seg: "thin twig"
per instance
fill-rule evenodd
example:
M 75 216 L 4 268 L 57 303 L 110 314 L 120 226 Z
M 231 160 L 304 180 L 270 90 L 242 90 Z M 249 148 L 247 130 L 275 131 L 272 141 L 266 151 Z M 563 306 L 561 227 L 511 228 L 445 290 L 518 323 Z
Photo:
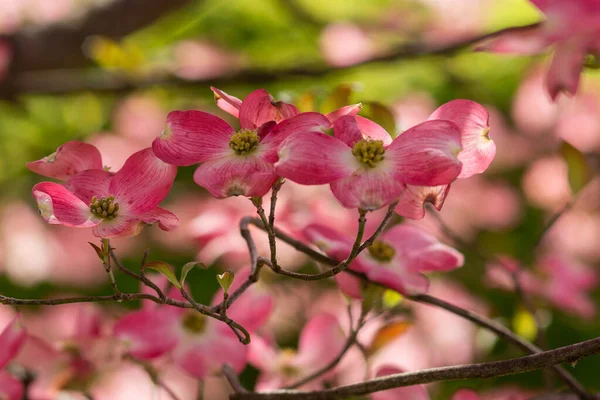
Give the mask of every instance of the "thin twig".
M 248 393 L 248 391 L 242 386 L 237 377 L 236 373 L 231 365 L 225 363 L 222 368 L 222 372 L 225 377 L 235 393 Z
M 141 282 L 152 289 L 156 292 L 159 298 L 164 299 L 167 297 L 162 290 L 153 282 L 142 273 L 138 274 L 125 267 L 118 259 L 116 255 L 112 249 L 110 251 L 110 255 L 118 269 L 129 276 Z M 145 263 L 149 250 L 147 249 L 144 253 L 142 264 L 142 268 Z

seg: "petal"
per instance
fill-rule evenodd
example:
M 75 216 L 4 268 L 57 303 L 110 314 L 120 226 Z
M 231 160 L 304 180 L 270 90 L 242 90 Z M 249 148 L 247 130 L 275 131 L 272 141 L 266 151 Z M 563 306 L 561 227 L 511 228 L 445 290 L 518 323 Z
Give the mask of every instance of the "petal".
M 6 371 L 0 371 L 0 398 L 7 400 L 22 400 L 24 393 L 24 386 L 22 382 L 14 377 Z
M 449 102 L 441 106 L 430 115 L 429 120 L 435 119 L 452 121 L 458 126 L 461 132 L 461 142 L 463 149 L 459 154 L 458 158 L 462 163 L 462 170 L 457 178 L 467 178 L 475 174 L 481 173 L 485 171 L 491 163 L 496 153 L 496 145 L 489 137 L 489 113 L 484 107 L 477 103 L 469 100 L 458 99 Z
M 345 341 L 344 334 L 336 317 L 330 314 L 321 314 L 312 318 L 305 326 L 300 336 L 298 348 L 298 363 L 304 366 L 309 370 L 316 370 L 324 366 L 336 357 L 341 351 Z
M 425 215 L 424 203 L 430 203 L 439 211 L 442 207 L 446 197 L 450 189 L 450 185 L 430 186 L 414 186 L 408 185 L 406 189 L 402 194 L 399 202 L 395 209 L 398 214 L 404 217 L 414 219 L 422 219 Z
M 461 389 L 454 393 L 451 400 L 480 400 L 480 398 L 478 394 L 472 390 L 468 389 Z
M 113 174 L 107 171 L 99 169 L 93 169 L 84 171 L 72 177 L 65 183 L 65 187 L 79 198 L 86 204 L 91 204 L 92 197 L 95 196 L 98 198 L 110 196 L 109 189 Z
M 27 163 L 27 168 L 36 173 L 44 176 L 61 180 L 66 180 L 80 172 L 90 169 L 103 169 L 102 160 L 99 150 L 93 145 L 77 141 L 69 141 L 58 148 L 56 152 L 37 161 Z
M 26 333 L 22 325 L 22 322 L 19 316 L 16 316 L 9 325 L 5 328 L 0 336 L 0 369 L 4 367 L 7 363 L 15 357 L 21 348 L 26 338 Z
M 273 369 L 276 365 L 277 359 L 277 355 L 274 347 L 268 343 L 265 339 L 258 335 L 254 337 L 249 345 L 248 362 L 259 370 L 266 371 Z
M 400 399 L 407 400 L 429 400 L 430 398 L 424 386 L 422 385 L 415 385 L 413 386 L 401 387 L 394 389 L 377 392 L 371 395 L 372 400 L 396 400 Z M 376 377 L 383 377 L 389 375 L 402 373 L 403 371 L 394 366 L 388 365 L 384 365 L 379 367 L 376 373 Z
M 166 127 L 162 134 L 153 141 L 152 147 L 156 156 L 165 162 L 175 165 L 184 166 L 218 158 L 231 153 L 229 146 L 229 141 L 234 132 L 233 128 L 226 122 L 220 118 L 205 112 L 191 110 L 187 111 L 173 111 L 168 115 Z
M 366 274 L 369 280 L 377 283 L 406 295 L 411 295 L 428 292 L 429 282 L 427 278 L 421 274 L 409 272 L 395 267 L 394 265 L 392 270 L 389 266 L 379 266 L 366 271 Z
M 330 125 L 329 120 L 321 114 L 314 112 L 310 112 L 300 114 L 291 118 L 287 119 L 276 125 L 260 143 L 260 148 L 264 153 L 263 160 L 274 163 L 278 160 L 277 155 L 277 151 L 280 145 L 285 139 L 293 134 L 300 134 L 310 132 L 321 133 L 328 129 Z
M 342 273 L 335 275 L 335 279 L 341 291 L 347 296 L 354 299 L 359 299 L 359 300 L 363 298 L 362 293 L 362 288 L 364 281 L 359 278 L 347 273 Z
M 581 43 L 572 40 L 563 42 L 557 44 L 550 68 L 548 72 L 547 79 L 548 92 L 554 101 L 560 92 L 564 91 L 569 94 L 574 95 L 577 91 L 579 84 L 580 76 L 584 60 L 586 54 L 586 50 Z
M 405 185 L 395 180 L 391 173 L 376 168 L 374 169 L 360 169 L 350 176 L 330 183 L 331 189 L 334 195 L 343 206 L 347 208 L 359 208 L 367 210 L 375 210 L 389 204 L 399 197 L 405 189 Z
M 359 104 L 350 105 L 342 107 L 326 115 L 329 121 L 333 124 L 339 117 L 347 115 L 352 116 L 356 116 L 362 108 L 362 103 L 357 103 Z
M 122 210 L 132 215 L 139 215 L 151 211 L 166 197 L 172 186 L 177 173 L 177 167 L 164 162 L 155 156 L 151 148 L 147 148 L 136 153 L 129 157 L 122 168 L 116 173 L 111 182 L 109 191 L 115 198 L 115 202 L 119 203 Z
M 382 127 L 376 123 L 368 119 L 361 116 L 355 116 L 359 128 L 363 135 L 370 139 L 375 140 L 381 140 L 386 146 L 392 143 L 392 138 L 388 132 Z
M 116 218 L 111 220 L 104 220 L 93 228 L 92 232 L 94 236 L 102 238 L 131 237 L 138 235 L 144 227 L 144 223 L 137 218 L 129 217 L 125 215 L 120 215 Z
M 237 118 L 239 117 L 239 112 L 242 102 L 241 100 L 236 97 L 230 95 L 216 88 L 211 86 L 210 88 L 213 92 L 216 103 L 219 108 Z
M 385 154 L 394 164 L 395 179 L 406 184 L 421 186 L 435 186 L 451 183 L 459 174 L 461 170 L 461 164 L 457 157 L 461 149 L 461 139 L 459 127 L 451 121 L 432 120 L 424 122 L 409 129 L 396 138 L 388 148 Z
M 542 52 L 553 43 L 552 39 L 547 35 L 546 30 L 543 25 L 538 25 L 533 27 L 515 28 L 507 30 L 488 41 L 484 41 L 483 44 L 477 46 L 476 50 L 488 51 L 498 53 L 510 53 L 528 55 L 534 55 Z
M 302 232 L 305 237 L 330 257 L 340 261 L 345 259 L 350 253 L 352 245 L 351 239 L 347 236 L 343 235 L 331 227 L 319 224 L 310 224 Z
M 237 156 L 235 155 L 218 160 L 206 162 L 200 165 L 196 170 L 194 174 L 194 181 L 199 185 L 205 188 L 214 196 L 218 198 L 241 195 L 248 197 L 256 196 L 261 197 L 267 193 L 277 178 L 273 165 L 265 162 L 255 156 Z
M 271 95 L 264 89 L 258 89 L 249 94 L 243 101 L 240 107 L 239 113 L 240 127 L 247 129 L 255 129 L 267 122 L 274 121 L 278 123 L 286 119 L 292 117 L 300 113 L 295 106 L 279 101 L 275 101 Z
M 329 183 L 350 175 L 359 167 L 359 163 L 353 156 L 350 148 L 339 139 L 322 133 L 310 132 L 291 135 L 283 141 L 278 150 L 279 161 L 275 165 L 277 174 L 298 183 L 308 185 L 315 185 Z
M 97 225 L 100 221 L 93 216 L 88 205 L 60 184 L 49 182 L 42 182 L 33 187 L 32 192 L 37 202 L 40 214 L 49 224 L 58 224 L 75 227 L 89 227 Z
M 339 139 L 351 148 L 359 141 L 363 139 L 363 135 L 360 130 L 358 126 L 356 118 L 351 116 L 343 116 L 338 118 L 334 124 L 334 136 Z
M 169 231 L 178 227 L 180 222 L 177 216 L 171 212 L 161 207 L 157 207 L 152 210 L 137 217 L 146 224 L 152 224 L 157 222 L 160 229 L 165 231 Z
M 137 358 L 144 359 L 151 359 L 162 355 L 171 350 L 177 345 L 179 339 L 176 328 L 179 323 L 179 317 L 178 313 L 174 313 L 165 306 L 158 309 L 137 311 L 128 314 L 117 322 L 114 329 L 114 335 L 128 344 L 128 350 L 130 354 Z

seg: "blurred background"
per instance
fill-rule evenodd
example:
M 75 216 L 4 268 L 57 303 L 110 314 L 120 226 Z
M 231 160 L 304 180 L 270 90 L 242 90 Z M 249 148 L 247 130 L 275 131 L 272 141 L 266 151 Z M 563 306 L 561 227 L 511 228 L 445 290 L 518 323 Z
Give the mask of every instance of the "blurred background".
M 517 57 L 477 52 L 453 45 L 498 29 L 537 22 L 542 15 L 526 0 L 185 0 L 0 0 L 0 294 L 22 298 L 35 298 L 66 293 L 111 294 L 103 268 L 87 241 L 98 242 L 89 231 L 46 225 L 38 215 L 30 187 L 44 179 L 25 169 L 25 163 L 47 156 L 68 140 L 83 140 L 99 147 L 104 164 L 117 171 L 132 152 L 149 146 L 162 129 L 168 112 L 175 109 L 200 109 L 217 114 L 235 126 L 237 122 L 216 107 L 210 85 L 242 98 L 256 88 L 265 88 L 277 99 L 296 104 L 301 111 L 329 112 L 343 105 L 363 102 L 362 115 L 372 118 L 394 135 L 422 121 L 440 104 L 458 97 L 482 102 L 490 112 L 491 137 L 497 144 L 497 156 L 486 174 L 455 182 L 440 217 L 453 233 L 445 235 L 438 219 L 430 216 L 416 222 L 466 254 L 464 268 L 433 278 L 433 294 L 496 318 L 532 341 L 536 335 L 534 319 L 491 260 L 500 253 L 519 261 L 526 271 L 527 286 L 547 333 L 546 346 L 557 347 L 598 336 L 600 329 L 595 307 L 600 296 L 595 280 L 600 256 L 600 183 L 594 177 L 594 161 L 600 150 L 600 74 L 586 69 L 578 95 L 551 103 L 543 84 L 549 57 Z M 180 168 L 175 186 L 164 204 L 181 218 L 182 226 L 169 234 L 150 227 L 136 238 L 112 241 L 117 253 L 131 269 L 138 269 L 144 249 L 151 248 L 150 259 L 166 261 L 177 267 L 197 258 L 212 267 L 189 275 L 193 293 L 198 301 L 209 302 L 218 285 L 213 275 L 220 270 L 247 266 L 245 246 L 237 231 L 238 218 L 256 212 L 248 200 L 237 198 L 216 201 L 192 182 L 193 167 Z M 408 334 L 393 338 L 387 355 L 407 369 L 518 356 L 520 351 L 455 318 L 442 323 L 442 312 L 402 302 L 400 312 L 428 342 L 419 344 Z M 278 332 L 283 343 L 293 344 L 302 325 L 328 296 L 339 296 L 334 286 L 320 285 L 312 287 L 266 275 L 264 279 L 278 305 L 268 328 Z M 300 232 L 303 226 L 326 218 L 334 224 L 353 224 L 356 216 L 336 203 L 327 187 L 306 189 L 288 182 L 282 191 L 278 220 L 289 233 Z M 513 377 L 433 385 L 429 391 L 434 398 L 445 399 L 459 387 L 470 386 L 482 392 L 518 386 L 532 394 L 544 387 L 543 373 L 537 372 Z M 592 357 L 579 362 L 573 372 L 590 390 L 600 391 L 600 359 Z M 282 265 L 310 270 L 307 260 L 284 246 L 281 251 Z M 568 207 L 537 247 L 536 243 L 550 217 Z M 125 276 L 118 276 L 122 290 L 137 291 L 137 283 Z M 250 387 L 258 372 L 250 366 L 243 373 L 243 382 Z M 260 236 L 260 248 L 266 249 L 265 237 Z M 28 309 L 27 314 L 48 312 Z M 119 314 L 107 306 L 109 315 Z

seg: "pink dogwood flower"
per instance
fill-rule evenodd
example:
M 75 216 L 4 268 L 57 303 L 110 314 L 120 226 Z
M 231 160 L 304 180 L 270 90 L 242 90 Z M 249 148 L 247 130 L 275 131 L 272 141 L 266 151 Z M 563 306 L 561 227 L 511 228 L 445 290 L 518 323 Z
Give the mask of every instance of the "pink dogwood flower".
M 16 316 L 8 326 L 4 329 L 0 335 L 0 398 L 8 400 L 19 400 L 23 397 L 24 389 L 22 382 L 14 377 L 6 371 L 1 371 L 17 354 L 21 348 L 26 338 L 26 333 L 23 327 L 19 316 Z
M 489 166 L 494 158 L 496 151 L 496 145 L 489 137 L 489 113 L 484 107 L 474 101 L 460 99 L 451 101 L 442 105 L 429 116 L 428 121 L 444 120 L 451 121 L 459 127 L 462 150 L 458 155 L 458 159 L 462 164 L 462 169 L 456 178 L 463 179 L 484 172 Z M 425 203 L 431 203 L 437 210 L 441 210 L 446 197 L 450 189 L 450 184 L 434 185 L 408 185 L 406 190 L 404 191 L 396 208 L 396 212 L 405 217 L 413 219 L 422 219 L 425 214 L 424 207 Z
M 434 237 L 415 226 L 407 224 L 401 224 L 395 226 L 384 233 L 351 263 L 349 268 L 353 271 L 363 273 L 369 280 L 383 285 L 404 294 L 426 293 L 429 287 L 429 280 L 421 273 L 435 271 L 450 271 L 463 265 L 464 257 L 460 252 L 440 242 Z M 305 234 L 315 244 L 323 250 L 331 257 L 341 261 L 347 257 L 352 246 L 352 241 L 350 237 L 341 234 L 327 226 L 314 224 L 306 228 Z M 337 274 L 336 278 L 343 291 L 350 296 L 356 298 L 362 298 L 360 291 L 361 283 L 360 279 L 346 274 Z
M 43 182 L 34 186 L 32 192 L 37 202 L 40 214 L 48 223 L 82 228 L 93 227 L 93 235 L 104 238 L 134 236 L 140 232 L 144 225 L 158 222 L 160 229 L 167 230 L 175 228 L 179 222 L 177 216 L 157 206 L 167 195 L 174 181 L 178 167 L 164 163 L 154 155 L 150 147 L 130 156 L 123 167 L 114 174 L 96 167 L 82 171 L 72 176 L 66 173 L 71 167 L 78 171 L 81 165 L 69 166 L 67 159 L 57 167 L 41 167 L 38 163 L 35 168 L 41 169 L 45 173 L 57 176 L 71 176 L 65 185 L 52 182 Z
M 81 172 L 91 169 L 103 170 L 102 158 L 98 149 L 93 145 L 77 141 L 69 141 L 61 146 L 52 154 L 39 160 L 27 163 L 27 168 L 36 173 L 43 176 L 60 180 L 65 181 Z
M 285 387 L 318 370 L 326 365 L 337 356 L 342 349 L 345 340 L 343 332 L 336 317 L 330 314 L 319 314 L 311 319 L 305 326 L 300 335 L 298 350 L 288 349 L 280 349 L 270 343 L 262 337 L 254 337 L 249 346 L 249 362 L 261 371 L 256 387 L 259 391 Z M 323 388 L 323 382 L 332 374 L 327 374 L 302 386 L 303 390 L 318 389 Z
M 451 183 L 459 174 L 462 167 L 457 155 L 461 149 L 459 128 L 451 121 L 431 120 L 409 129 L 393 140 L 383 128 L 368 119 L 348 115 L 337 118 L 333 123 L 333 137 L 326 133 L 331 127 L 329 119 L 317 113 L 311 113 L 315 124 L 312 130 L 292 134 L 281 143 L 278 152 L 279 160 L 275 165 L 276 173 L 298 183 L 308 185 L 329 184 L 334 195 L 344 207 L 374 210 L 393 202 L 404 190 L 406 184 L 434 186 Z
M 600 33 L 600 4 L 595 0 L 530 0 L 545 16 L 545 20 L 535 26 L 525 28 L 509 30 L 481 46 L 480 49 L 500 53 L 536 54 L 553 45 L 555 50 L 553 59 L 546 78 L 548 93 L 554 101 L 560 92 L 564 91 L 570 94 L 575 94 L 578 88 L 582 68 L 587 54 L 600 55 L 600 42 L 597 37 Z

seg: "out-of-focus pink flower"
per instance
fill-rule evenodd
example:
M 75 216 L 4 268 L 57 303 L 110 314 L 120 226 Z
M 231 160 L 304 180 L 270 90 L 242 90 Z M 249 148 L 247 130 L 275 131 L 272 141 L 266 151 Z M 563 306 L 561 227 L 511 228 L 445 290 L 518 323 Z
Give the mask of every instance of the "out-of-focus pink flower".
M 286 136 L 295 131 L 309 129 L 312 124 L 310 116 L 306 114 L 291 118 L 299 114 L 295 106 L 281 102 L 276 102 L 266 90 L 262 89 L 257 90 L 248 95 L 243 102 L 215 88 L 217 95 L 217 104 L 226 110 L 239 116 L 241 130 L 237 132 L 226 122 L 219 117 L 200 111 L 173 111 L 168 115 L 166 127 L 161 135 L 153 143 L 154 153 L 162 160 L 168 163 L 181 166 L 201 163 L 194 175 L 194 181 L 218 198 L 241 195 L 249 197 L 262 197 L 267 193 L 277 178 L 273 164 L 276 160 L 277 147 Z
M 225 75 L 234 71 L 240 66 L 241 61 L 239 56 L 208 42 L 202 41 L 183 41 L 178 43 L 175 49 L 175 74 L 185 79 L 196 80 L 207 79 Z
M 407 400 L 429 400 L 429 396 L 424 386 L 422 385 L 415 385 L 377 392 L 371 395 L 371 400 L 396 400 L 400 399 Z M 383 377 L 389 375 L 401 373 L 404 371 L 394 366 L 387 366 L 385 365 L 380 367 L 376 373 L 376 377 Z
M 149 147 L 156 136 L 163 129 L 164 123 L 167 113 L 156 99 L 149 96 L 137 95 L 133 95 L 124 99 L 117 107 L 114 116 L 114 130 L 125 137 L 133 140 L 142 146 L 141 148 Z M 112 164 L 108 164 L 115 168 Z
M 354 271 L 364 273 L 368 279 L 404 294 L 426 293 L 429 286 L 429 280 L 421 273 L 435 271 L 449 271 L 463 265 L 464 259 L 463 255 L 456 250 L 444 244 L 415 226 L 407 224 L 403 224 L 393 227 L 384 233 L 369 247 L 352 262 L 349 268 Z M 349 255 L 352 244 L 351 237 L 343 235 L 334 230 L 322 225 L 313 225 L 306 228 L 306 235 L 330 256 L 341 261 Z M 344 276 L 337 275 L 338 282 L 346 293 L 351 296 L 361 298 L 360 291 L 360 279 L 348 275 Z
M 598 87 L 594 88 L 586 88 L 584 84 L 583 89 L 578 96 L 563 103 L 561 111 L 556 124 L 556 136 L 560 138 L 584 152 L 592 152 L 600 149 L 600 98 L 598 95 Z
M 0 371 L 0 398 L 7 400 L 18 400 L 22 399 L 24 394 L 24 390 L 23 383 L 12 375 L 5 371 Z
M 460 132 L 455 123 L 444 120 L 431 120 L 409 129 L 393 140 L 383 128 L 366 118 L 349 116 L 340 117 L 333 124 L 334 137 L 324 133 L 330 126 L 329 121 L 323 115 L 317 119 L 318 114 L 313 113 L 320 126 L 320 130 L 294 134 L 283 141 L 278 151 L 279 160 L 276 164 L 276 173 L 298 183 L 310 185 L 329 184 L 334 195 L 344 207 L 371 210 L 378 209 L 394 201 L 403 191 L 406 184 L 431 186 L 451 183 L 459 174 L 462 165 L 456 156 L 461 149 L 460 140 Z
M 348 23 L 329 24 L 321 33 L 320 44 L 321 52 L 326 62 L 333 66 L 347 66 L 359 63 L 369 59 L 375 54 L 375 49 L 373 44 L 364 31 L 356 25 Z
M 555 124 L 561 101 L 553 103 L 549 97 L 544 95 L 543 72 L 540 68 L 536 68 L 522 80 L 513 100 L 511 114 L 519 131 L 527 135 L 537 137 L 549 132 Z M 531 110 L 537 110 L 533 114 Z M 538 141 L 538 145 L 543 144 Z
M 325 366 L 338 355 L 344 344 L 344 335 L 336 318 L 329 314 L 321 314 L 312 318 L 305 326 L 300 336 L 298 350 L 286 349 L 280 349 L 268 343 L 266 339 L 256 336 L 250 344 L 249 362 L 261 371 L 257 384 L 258 391 L 280 388 L 293 383 L 298 380 Z M 329 374 L 325 374 L 321 379 L 316 379 L 301 387 L 305 389 L 315 389 L 322 388 L 323 382 Z
M 461 389 L 454 393 L 451 400 L 480 400 L 480 398 L 478 394 L 474 391 L 469 389 Z
M 552 156 L 536 160 L 523 175 L 522 182 L 523 191 L 532 204 L 550 211 L 557 211 L 565 205 L 571 198 L 571 190 L 568 179 L 568 167 L 565 160 L 558 156 Z
M 546 19 L 538 25 L 533 27 L 509 30 L 481 46 L 481 49 L 503 53 L 537 54 L 551 45 L 555 45 L 555 53 L 547 77 L 548 92 L 553 100 L 563 91 L 574 95 L 578 89 L 581 70 L 587 53 L 598 54 L 600 50 L 596 38 L 600 32 L 600 4 L 593 0 L 530 0 L 545 15 Z
M 16 316 L 10 324 L 4 329 L 0 335 L 0 398 L 5 398 L 8 400 L 20 400 L 23 394 L 24 388 L 22 382 L 17 379 L 8 373 L 2 370 L 6 364 L 14 358 L 20 350 L 26 339 L 26 333 L 22 325 L 20 317 Z
M 48 223 L 76 227 L 93 227 L 94 236 L 106 238 L 113 237 L 135 236 L 140 232 L 144 225 L 158 222 L 161 229 L 166 230 L 175 228 L 178 224 L 177 216 L 157 206 L 167 195 L 174 181 L 178 167 L 164 163 L 153 155 L 152 149 L 148 148 L 133 154 L 115 175 L 101 169 L 88 169 L 70 177 L 65 186 L 51 182 L 43 182 L 35 185 L 32 191 L 42 216 Z
M 460 389 L 452 396 L 451 400 L 524 400 L 531 399 L 531 396 L 535 396 L 535 392 L 527 391 L 517 387 L 504 387 L 502 388 L 496 389 L 486 392 L 481 395 L 470 389 Z
M 460 138 L 462 149 L 458 155 L 458 159 L 462 164 L 462 169 L 457 178 L 467 178 L 485 171 L 493 160 L 496 152 L 496 145 L 489 137 L 489 115 L 486 109 L 477 103 L 469 100 L 454 100 L 441 106 L 430 115 L 427 121 L 451 121 L 460 129 Z M 440 211 L 450 188 L 449 183 L 439 183 L 420 185 L 410 184 L 403 194 L 395 211 L 402 216 L 414 219 L 422 219 L 425 214 L 424 207 L 425 203 L 430 203 Z

